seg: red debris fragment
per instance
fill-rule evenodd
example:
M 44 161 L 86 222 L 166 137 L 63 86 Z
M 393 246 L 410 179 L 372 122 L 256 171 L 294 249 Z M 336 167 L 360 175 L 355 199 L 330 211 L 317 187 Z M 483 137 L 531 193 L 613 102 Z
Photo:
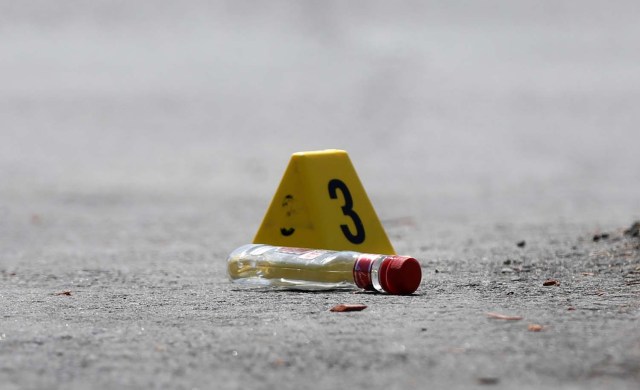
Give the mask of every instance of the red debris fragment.
M 344 312 L 357 311 L 361 311 L 367 308 L 367 306 L 366 305 L 356 304 L 342 304 L 334 306 L 329 310 L 332 312 Z
M 486 314 L 488 318 L 503 320 L 510 320 L 514 321 L 517 320 L 521 320 L 524 318 L 521 316 L 511 316 L 493 312 L 486 313 Z
M 543 282 L 543 286 L 559 286 L 560 284 L 560 282 L 558 280 L 554 279 L 548 279 Z
M 529 324 L 528 327 L 528 331 L 535 332 L 539 332 L 543 330 L 545 328 L 541 325 L 537 324 Z

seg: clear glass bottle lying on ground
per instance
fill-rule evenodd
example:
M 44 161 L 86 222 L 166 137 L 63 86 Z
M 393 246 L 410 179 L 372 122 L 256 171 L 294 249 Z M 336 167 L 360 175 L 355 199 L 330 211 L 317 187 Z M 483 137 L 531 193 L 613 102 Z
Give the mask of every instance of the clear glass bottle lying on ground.
M 394 255 L 366 254 L 350 251 L 335 251 L 316 249 L 282 247 L 259 244 L 248 244 L 234 250 L 227 259 L 227 269 L 229 277 L 232 282 L 245 285 L 306 290 L 320 290 L 350 288 L 358 287 L 367 290 L 399 295 L 413 294 L 420 284 L 422 275 L 420 263 L 414 258 Z

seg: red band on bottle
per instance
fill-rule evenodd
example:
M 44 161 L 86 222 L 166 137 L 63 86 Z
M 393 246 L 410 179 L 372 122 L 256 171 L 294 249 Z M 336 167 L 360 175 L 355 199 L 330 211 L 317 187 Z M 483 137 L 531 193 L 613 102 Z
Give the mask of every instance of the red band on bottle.
M 357 259 L 354 264 L 353 272 L 353 276 L 355 284 L 359 287 L 368 290 L 374 290 L 373 284 L 371 278 L 371 269 L 373 265 L 375 258 L 380 255 L 362 254 Z

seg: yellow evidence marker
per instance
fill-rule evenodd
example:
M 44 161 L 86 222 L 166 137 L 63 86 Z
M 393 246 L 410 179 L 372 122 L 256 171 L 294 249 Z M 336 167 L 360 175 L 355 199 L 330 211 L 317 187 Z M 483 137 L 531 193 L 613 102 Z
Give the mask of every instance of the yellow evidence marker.
M 355 171 L 346 151 L 331 149 L 327 150 L 294 153 L 253 242 L 256 243 L 280 246 L 342 250 L 387 254 L 396 254 Z

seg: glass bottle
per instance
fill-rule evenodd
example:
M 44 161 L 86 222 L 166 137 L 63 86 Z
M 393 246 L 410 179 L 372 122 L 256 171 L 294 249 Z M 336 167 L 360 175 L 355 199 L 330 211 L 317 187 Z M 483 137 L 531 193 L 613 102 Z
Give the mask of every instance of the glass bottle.
M 400 295 L 412 294 L 418 287 L 421 281 L 421 267 L 416 258 L 392 255 L 367 254 L 351 251 L 335 251 L 316 249 L 282 247 L 259 244 L 248 244 L 235 249 L 227 259 L 227 269 L 230 280 L 235 283 L 247 285 L 308 290 L 318 290 L 352 288 L 357 287 L 368 290 Z

